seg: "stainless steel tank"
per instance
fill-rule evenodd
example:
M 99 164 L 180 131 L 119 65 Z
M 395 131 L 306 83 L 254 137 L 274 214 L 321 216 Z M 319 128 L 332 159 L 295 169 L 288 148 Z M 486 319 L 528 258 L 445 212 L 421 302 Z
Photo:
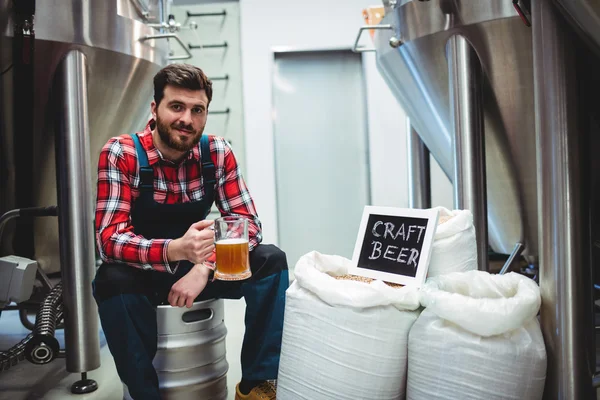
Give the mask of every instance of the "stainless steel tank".
M 600 3 L 596 0 L 554 0 L 568 20 L 585 39 L 587 41 L 595 46 L 596 51 L 600 52 Z
M 95 197 L 96 168 L 100 149 L 110 137 L 139 130 L 150 115 L 150 102 L 152 98 L 152 77 L 160 68 L 168 64 L 168 41 L 161 39 L 139 41 L 143 36 L 157 34 L 156 30 L 139 21 L 127 1 L 112 1 L 90 2 L 49 0 L 37 2 L 35 20 L 34 84 L 35 97 L 33 110 L 23 110 L 27 118 L 34 117 L 34 134 L 29 148 L 16 149 L 10 137 L 14 129 L 18 132 L 19 121 L 12 121 L 11 99 L 12 83 L 12 70 L 2 76 L 5 92 L 3 97 L 4 107 L 2 126 L 2 158 L 8 161 L 8 179 L 2 182 L 0 192 L 2 208 L 0 212 L 24 206 L 17 203 L 16 164 L 18 158 L 25 157 L 32 163 L 33 174 L 30 178 L 31 182 L 32 206 L 55 205 L 57 200 L 54 135 L 52 123 L 48 114 L 52 101 L 50 94 L 56 67 L 70 50 L 80 50 L 87 57 L 88 73 L 88 96 L 90 143 L 90 152 L 92 167 L 93 192 Z M 39 219 L 34 222 L 35 258 L 47 273 L 60 271 L 58 225 L 56 219 Z M 9 223 L 2 239 L 1 254 L 11 253 L 14 230 Z M 4 66 L 10 58 L 11 37 L 4 38 Z
M 6 31 L 7 21 L 8 23 L 9 12 L 11 4 L 11 0 L 0 0 L 0 33 Z
M 499 253 L 509 253 L 516 242 L 526 245 L 524 255 L 539 266 L 539 279 L 542 296 L 541 321 L 548 354 L 548 370 L 544 398 L 576 399 L 592 397 L 592 376 L 594 372 L 592 277 L 590 214 L 595 216 L 595 204 L 590 206 L 588 174 L 596 172 L 587 158 L 595 159 L 598 149 L 590 146 L 597 136 L 598 112 L 591 99 L 597 97 L 597 52 L 600 42 L 600 3 L 594 0 L 479 1 L 475 0 L 384 0 L 385 16 L 378 26 L 374 39 L 378 68 L 410 118 L 411 125 L 459 191 L 462 182 L 456 182 L 455 165 L 468 166 L 480 160 L 454 160 L 461 158 L 452 142 L 464 141 L 464 133 L 481 133 L 485 143 L 485 162 L 484 181 L 487 186 L 487 216 L 490 245 Z M 481 197 L 483 190 L 471 190 L 470 195 Z M 425 193 L 414 179 L 415 189 Z M 467 141 L 477 151 L 476 143 Z M 564 18 L 575 28 L 575 34 Z
M 146 23 L 158 18 L 151 13 L 141 14 L 147 4 L 158 4 L 158 0 L 147 2 L 120 0 L 98 1 L 66 0 L 50 0 L 14 3 L 7 0 L 0 0 L 0 63 L 3 72 L 0 81 L 0 214 L 16 208 L 59 205 L 59 218 L 37 218 L 32 221 L 9 222 L 0 241 L 0 256 L 22 252 L 35 259 L 46 273 L 61 272 L 64 290 L 66 357 L 67 371 L 84 373 L 100 366 L 97 314 L 91 292 L 91 281 L 95 272 L 93 214 L 97 163 L 101 148 L 110 137 L 142 129 L 149 115 L 153 75 L 170 60 L 168 39 L 178 40 L 173 34 L 160 33 Z M 174 46 L 174 51 L 186 59 L 190 52 Z M 35 4 L 35 9 L 23 11 L 24 4 Z M 72 390 L 79 390 L 88 383 L 82 374 L 81 386 Z
M 459 34 L 465 38 L 475 50 L 483 68 L 483 111 L 486 159 L 488 228 L 490 246 L 498 253 L 510 254 L 518 242 L 526 245 L 523 254 L 535 260 L 537 253 L 537 208 L 535 142 L 534 128 L 531 29 L 524 24 L 510 2 L 501 1 L 485 2 L 474 0 L 457 2 L 438 0 L 424 2 L 401 0 L 393 7 L 388 5 L 382 25 L 389 24 L 393 29 L 378 30 L 375 39 L 378 68 L 409 117 L 412 125 L 446 174 L 451 180 L 454 174 L 453 130 L 451 126 L 451 103 L 449 95 L 449 78 L 446 46 L 452 36 Z M 396 49 L 390 45 L 390 39 L 401 41 Z

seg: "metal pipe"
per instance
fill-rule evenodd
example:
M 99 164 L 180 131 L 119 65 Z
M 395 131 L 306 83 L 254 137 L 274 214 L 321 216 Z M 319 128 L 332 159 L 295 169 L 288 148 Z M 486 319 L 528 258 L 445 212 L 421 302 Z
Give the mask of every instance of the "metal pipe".
M 392 30 L 393 26 L 390 24 L 382 24 L 380 25 L 368 25 L 360 27 L 354 42 L 352 49 L 352 51 L 356 53 L 369 52 L 374 52 L 377 50 L 373 47 L 371 48 L 365 47 L 359 47 L 358 45 L 361 38 L 362 34 L 365 30 Z M 401 43 L 402 42 L 398 41 L 398 46 L 394 46 L 398 48 Z
M 417 208 L 422 209 L 431 208 L 431 183 L 430 160 L 430 153 L 427 147 L 421 139 L 407 117 L 407 131 L 408 167 L 408 192 L 409 208 Z
M 13 125 L 14 135 L 13 134 L 14 147 L 19 154 L 31 148 L 34 137 L 36 105 L 35 100 L 38 94 L 34 83 L 35 71 L 35 65 L 39 63 L 35 30 L 36 26 L 36 20 L 35 1 L 13 1 L 13 12 L 11 16 L 13 20 L 13 47 L 13 69 L 12 73 L 13 83 L 12 87 L 13 93 L 12 103 L 13 121 L 19 121 L 18 128 Z M 29 157 L 14 157 L 14 181 L 15 203 L 20 207 L 29 207 L 34 205 L 34 186 L 32 178 L 35 170 L 35 162 Z M 29 218 L 16 221 L 13 237 L 13 251 L 15 255 L 21 256 L 33 259 L 35 254 L 34 223 Z M 25 112 L 28 117 L 22 118 L 21 112 Z
M 186 55 L 170 56 L 167 58 L 170 60 L 181 60 L 188 59 L 193 57 L 192 53 L 190 52 L 182 41 L 177 34 L 171 33 L 160 33 L 162 34 L 147 35 L 139 39 L 139 41 L 145 41 L 155 39 L 168 39 L 173 38 L 181 47 L 185 51 Z
M 145 20 L 147 20 L 150 14 L 148 7 L 140 0 L 132 0 L 131 2 L 133 5 L 137 13 Z
M 226 41 L 222 44 L 212 44 L 200 45 L 196 45 L 188 44 L 188 48 L 191 50 L 198 49 L 219 48 L 224 48 L 228 47 L 228 43 Z
M 81 372 L 93 370 L 100 366 L 99 332 L 98 328 L 97 307 L 92 295 L 91 283 L 95 272 L 93 212 L 89 122 L 87 88 L 87 60 L 83 53 L 75 50 L 68 53 L 58 67 L 53 86 L 55 110 L 55 124 L 57 187 L 59 210 L 59 237 L 65 320 L 65 340 L 67 352 L 66 367 L 68 372 Z
M 593 346 L 593 323 L 592 302 L 588 305 L 586 299 L 593 289 L 586 252 L 588 238 L 585 233 L 587 221 L 581 187 L 586 184 L 582 179 L 582 169 L 579 164 L 583 155 L 580 149 L 582 139 L 577 124 L 577 99 L 573 95 L 576 86 L 573 47 L 574 38 L 565 27 L 552 3 L 545 0 L 533 0 L 532 5 L 533 76 L 535 85 L 535 126 L 537 146 L 537 180 L 540 271 L 540 286 L 542 298 L 541 320 L 548 356 L 548 366 L 545 393 L 545 399 L 587 399 L 596 398 L 592 386 L 592 376 L 595 369 L 595 350 Z
M 14 209 L 5 213 L 1 216 L 0 217 L 0 244 L 5 224 L 12 219 L 19 217 L 20 213 L 20 209 Z
M 523 243 L 517 242 L 512 252 L 499 273 L 501 275 L 505 274 L 509 269 L 516 258 L 519 257 L 524 250 L 525 249 L 525 245 Z
M 473 213 L 476 235 L 478 254 L 478 270 L 489 271 L 488 260 L 487 201 L 486 183 L 483 108 L 482 94 L 483 72 L 478 56 L 468 41 L 462 35 L 455 35 L 448 40 L 447 49 L 449 80 L 449 92 L 451 125 L 454 130 L 454 178 L 453 182 L 454 192 L 454 204 L 456 209 L 469 209 Z
M 230 113 L 230 109 L 228 106 L 225 110 L 221 110 L 209 111 L 210 116 L 211 115 L 228 114 Z
M 169 6 L 169 1 L 167 0 L 159 0 L 159 16 L 158 21 L 159 19 L 160 23 L 164 23 L 168 22 L 168 17 L 170 13 Z M 161 34 L 167 31 L 164 28 L 160 29 Z
M 223 76 L 209 77 L 210 82 L 211 81 L 214 81 L 229 80 L 229 76 L 230 75 L 226 74 Z
M 52 206 L 50 207 L 31 207 L 11 210 L 5 213 L 0 216 L 0 243 L 1 241 L 4 227 L 9 220 L 19 217 L 55 216 L 59 215 L 58 214 L 58 210 L 56 206 Z
M 187 12 L 187 16 L 188 18 L 193 17 L 202 17 L 221 16 L 226 16 L 228 12 L 224 9 L 220 12 L 211 12 L 199 13 L 195 13 L 188 11 Z

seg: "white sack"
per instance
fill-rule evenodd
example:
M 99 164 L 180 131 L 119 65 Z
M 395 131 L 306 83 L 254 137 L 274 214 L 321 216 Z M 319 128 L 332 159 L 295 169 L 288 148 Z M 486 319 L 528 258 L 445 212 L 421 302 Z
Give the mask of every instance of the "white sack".
M 458 399 L 465 400 L 498 399 L 533 400 L 542 398 L 546 373 L 546 350 L 537 315 L 541 302 L 539 287 L 529 278 L 513 273 L 500 276 L 478 271 L 463 272 L 430 279 L 421 290 L 421 302 L 426 308 L 412 327 L 409 338 L 409 353 L 407 399 L 414 400 Z
M 435 207 L 434 209 L 439 211 L 439 220 L 448 220 L 438 225 L 434 237 L 430 262 L 427 275 L 429 278 L 439 276 L 453 272 L 462 272 L 477 269 L 477 257 L 476 236 L 473 221 L 473 216 L 470 210 L 455 210 L 451 211 L 443 207 Z
M 330 275 L 346 275 L 351 261 L 339 256 L 329 256 L 311 252 L 300 259 L 296 265 L 295 274 L 296 279 L 287 291 L 281 354 L 278 379 L 277 398 L 283 400 L 307 399 L 314 400 L 371 400 L 404 399 L 406 384 L 407 341 L 409 332 L 418 315 L 418 292 L 413 288 L 392 288 L 380 281 L 369 283 L 345 280 L 337 280 Z

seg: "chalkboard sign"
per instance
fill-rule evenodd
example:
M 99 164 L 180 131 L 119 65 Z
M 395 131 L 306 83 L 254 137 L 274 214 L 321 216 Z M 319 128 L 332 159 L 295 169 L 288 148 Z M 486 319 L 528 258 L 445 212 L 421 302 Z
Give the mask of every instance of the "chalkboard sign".
M 353 266 L 349 273 L 395 283 L 420 287 L 425 280 L 429 263 L 433 238 L 437 226 L 438 210 L 405 209 L 388 207 L 381 207 L 367 206 L 364 210 L 353 256 Z

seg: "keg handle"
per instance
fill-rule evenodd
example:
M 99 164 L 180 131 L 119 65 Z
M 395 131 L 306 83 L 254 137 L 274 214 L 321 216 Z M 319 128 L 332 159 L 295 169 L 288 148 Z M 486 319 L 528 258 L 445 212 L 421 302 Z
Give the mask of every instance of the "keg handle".
M 187 324 L 189 324 L 201 322 L 208 321 L 212 319 L 214 315 L 212 308 L 204 308 L 202 309 L 184 312 L 181 317 L 182 321 Z
M 222 304 L 212 303 L 217 302 L 222 302 L 222 300 L 213 299 L 211 300 L 199 301 L 193 304 L 191 308 L 167 306 L 162 305 L 157 307 L 157 326 L 159 334 L 174 334 L 187 333 L 199 330 L 207 329 L 221 322 L 222 312 L 220 308 Z

